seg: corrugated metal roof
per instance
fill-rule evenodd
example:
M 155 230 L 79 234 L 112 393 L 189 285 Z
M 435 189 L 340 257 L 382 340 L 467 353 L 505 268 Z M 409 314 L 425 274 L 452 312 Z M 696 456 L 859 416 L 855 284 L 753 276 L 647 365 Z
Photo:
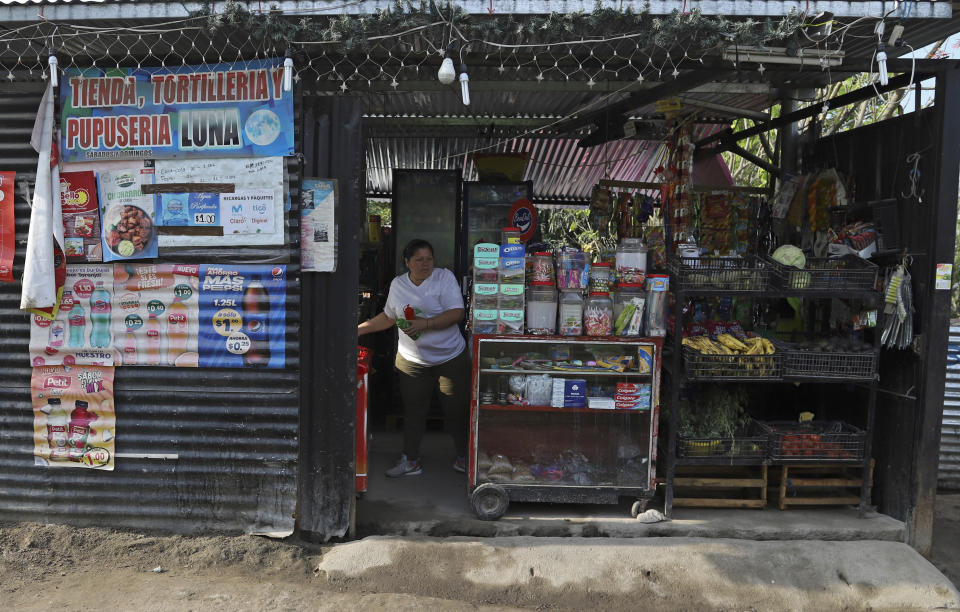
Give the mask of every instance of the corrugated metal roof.
M 592 188 L 602 178 L 632 181 L 655 181 L 654 170 L 665 160 L 666 148 L 660 141 L 618 140 L 590 148 L 578 148 L 578 139 L 569 137 L 523 138 L 491 142 L 490 138 L 441 137 L 371 137 L 366 139 L 366 182 L 368 195 L 389 195 L 392 190 L 392 169 L 460 169 L 464 180 L 478 180 L 471 152 L 530 152 L 530 160 L 523 180 L 533 181 L 535 201 L 583 203 L 588 200 Z M 697 137 L 705 136 L 722 127 L 717 125 L 703 125 L 694 130 Z
M 941 432 L 938 484 L 941 488 L 960 489 L 960 326 L 952 325 L 950 329 L 944 398 L 944 405 Z

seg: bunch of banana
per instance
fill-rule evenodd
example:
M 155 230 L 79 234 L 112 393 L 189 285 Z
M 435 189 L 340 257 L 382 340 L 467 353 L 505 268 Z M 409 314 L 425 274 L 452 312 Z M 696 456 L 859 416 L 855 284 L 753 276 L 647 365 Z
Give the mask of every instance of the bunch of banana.
M 716 355 L 771 355 L 775 353 L 775 348 L 772 342 L 765 338 L 746 338 L 743 342 L 730 334 L 725 333 L 718 336 L 717 341 L 713 341 L 707 336 L 693 336 L 683 338 L 682 344 L 703 354 Z

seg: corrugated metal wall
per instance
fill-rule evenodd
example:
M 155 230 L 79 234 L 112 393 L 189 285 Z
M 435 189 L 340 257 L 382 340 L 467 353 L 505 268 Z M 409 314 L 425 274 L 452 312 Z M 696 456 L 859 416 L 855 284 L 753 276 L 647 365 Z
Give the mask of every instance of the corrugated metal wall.
M 115 386 L 117 421 L 116 468 L 113 472 L 35 467 L 32 454 L 32 417 L 28 352 L 29 318 L 19 309 L 20 283 L 0 285 L 0 520 L 55 522 L 157 529 L 183 533 L 209 531 L 289 534 L 293 529 L 298 479 L 300 274 L 298 249 L 287 247 L 248 247 L 212 252 L 208 249 L 182 250 L 158 260 L 166 262 L 256 263 L 290 260 L 287 293 L 287 368 L 278 370 L 136 367 L 116 368 Z M 28 142 L 41 92 L 18 83 L 0 88 L 0 170 L 14 170 L 32 182 L 37 160 Z M 21 190 L 16 191 L 17 243 L 14 277 L 21 278 L 30 210 Z M 294 210 L 299 204 L 299 162 L 291 157 L 288 168 Z M 299 244 L 299 227 L 296 219 L 287 222 L 289 246 Z
M 960 326 L 952 325 L 950 329 L 943 407 L 943 417 L 941 429 L 940 455 L 938 477 L 938 486 L 947 489 L 960 489 Z

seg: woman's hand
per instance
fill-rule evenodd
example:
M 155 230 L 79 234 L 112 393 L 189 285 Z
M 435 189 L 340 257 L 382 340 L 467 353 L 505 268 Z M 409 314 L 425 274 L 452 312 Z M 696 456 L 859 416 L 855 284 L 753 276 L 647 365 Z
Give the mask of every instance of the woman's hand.
M 430 329 L 433 329 L 433 323 L 432 319 L 420 318 L 418 317 L 411 320 L 407 320 L 408 324 L 402 331 L 409 336 L 420 334 Z

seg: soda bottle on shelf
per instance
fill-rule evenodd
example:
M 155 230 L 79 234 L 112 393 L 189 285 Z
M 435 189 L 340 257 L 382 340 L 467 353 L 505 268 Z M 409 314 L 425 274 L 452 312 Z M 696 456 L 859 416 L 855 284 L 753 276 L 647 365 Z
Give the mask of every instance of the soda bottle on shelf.
M 179 297 L 175 297 L 173 302 L 169 307 L 167 311 L 168 364 L 175 365 L 176 359 L 187 350 L 188 326 L 187 307 L 184 305 Z
M 147 365 L 159 365 L 160 361 L 160 345 L 159 322 L 154 313 L 150 313 L 146 325 L 146 361 Z
M 47 431 L 47 437 L 50 450 L 50 461 L 62 461 L 68 459 L 68 450 L 67 445 L 69 416 L 66 408 L 62 406 L 60 398 L 48 398 Z
M 136 338 L 132 327 L 126 327 L 125 339 L 123 349 L 123 365 L 137 365 L 137 353 Z
M 88 411 L 88 402 L 83 400 L 76 400 L 74 409 L 71 413 L 67 434 L 67 443 L 70 461 L 79 462 L 84 454 L 90 430 L 90 424 L 97 419 L 96 414 Z
M 79 348 L 84 346 L 85 340 L 85 331 L 86 321 L 85 310 L 78 300 L 74 305 L 70 312 L 69 319 L 69 346 L 73 348 Z
M 249 350 L 243 354 L 243 365 L 266 367 L 270 361 L 269 328 L 270 305 L 268 293 L 258 278 L 254 277 L 248 284 L 242 296 L 241 304 L 245 323 L 245 331 L 250 340 Z
M 90 316 L 92 328 L 90 338 L 90 342 L 91 346 L 101 348 L 109 347 L 111 342 L 110 324 L 111 312 L 111 304 L 110 295 L 103 287 L 103 281 L 96 281 L 96 288 L 91 295 L 90 299 L 91 307 L 91 316 Z

